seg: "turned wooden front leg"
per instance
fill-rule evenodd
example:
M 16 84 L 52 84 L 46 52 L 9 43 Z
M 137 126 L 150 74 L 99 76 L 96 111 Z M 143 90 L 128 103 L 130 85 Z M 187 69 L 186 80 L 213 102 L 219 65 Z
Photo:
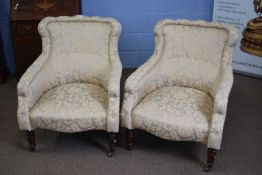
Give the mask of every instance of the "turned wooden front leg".
M 132 150 L 133 146 L 133 130 L 127 129 L 126 129 L 126 134 L 127 148 L 128 150 Z
M 26 131 L 26 135 L 28 143 L 29 149 L 31 152 L 34 152 L 36 149 L 35 139 L 35 135 L 33 130 L 29 131 Z
M 109 146 L 107 155 L 110 157 L 112 156 L 115 151 L 116 147 L 116 133 L 109 133 Z
M 215 164 L 217 150 L 210 148 L 208 148 L 207 153 L 207 163 L 205 168 L 204 169 L 205 173 L 206 172 L 212 171 L 211 170 Z

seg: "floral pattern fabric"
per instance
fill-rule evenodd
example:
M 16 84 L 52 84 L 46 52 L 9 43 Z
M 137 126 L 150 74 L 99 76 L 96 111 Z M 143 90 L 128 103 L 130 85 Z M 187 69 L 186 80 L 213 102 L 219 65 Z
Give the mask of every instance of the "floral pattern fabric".
M 59 17 L 45 17 L 39 24 L 38 28 L 41 36 L 43 45 L 42 53 L 23 75 L 18 84 L 18 118 L 19 128 L 23 130 L 31 130 L 38 127 L 68 132 L 78 131 L 92 128 L 95 129 L 103 129 L 109 132 L 118 132 L 119 128 L 119 111 L 120 89 L 120 82 L 122 67 L 118 53 L 118 42 L 121 30 L 121 25 L 115 19 L 100 17 L 86 17 L 82 15 L 70 17 L 63 16 Z M 68 118 L 62 123 L 63 118 L 59 113 L 51 119 L 49 111 L 53 112 L 49 107 L 45 108 L 41 105 L 36 111 L 32 111 L 41 98 L 45 92 L 50 91 L 57 87 L 72 83 L 82 83 L 95 85 L 105 90 L 106 95 L 103 104 L 107 104 L 106 112 L 103 108 L 93 109 L 96 105 L 92 107 L 90 114 L 94 114 L 92 110 L 98 110 L 100 111 L 96 122 L 94 118 L 90 118 L 90 123 L 84 122 L 80 125 L 80 120 L 76 123 L 76 119 L 74 115 L 70 115 L 72 120 Z M 63 113 L 62 109 L 71 114 L 68 109 L 61 107 L 61 110 L 55 110 Z M 43 103 L 48 107 L 49 100 L 48 100 Z M 41 109 L 47 112 L 35 113 Z M 86 116 L 87 108 L 80 108 L 84 110 Z M 67 127 L 61 125 L 67 122 Z M 59 95 L 64 95 L 67 100 L 65 92 Z M 74 100 L 81 100 L 81 98 L 75 98 Z M 38 117 L 40 114 L 45 116 Z M 36 113 L 37 115 L 29 116 Z M 92 123 L 95 126 L 91 127 Z M 106 116 L 104 119 L 104 112 Z
M 95 129 L 99 129 L 106 130 L 106 126 L 107 106 L 108 99 L 106 91 L 102 88 L 98 86 L 90 84 L 82 83 L 70 83 L 64 85 L 58 86 L 50 90 L 43 94 L 37 103 L 35 104 L 30 113 L 30 119 L 33 128 L 39 128 L 50 129 L 65 132 L 75 132 L 79 131 Z
M 205 93 L 191 88 L 170 86 L 171 87 L 160 88 L 148 94 L 145 98 L 141 100 L 132 113 L 133 119 L 133 127 L 143 129 L 155 135 L 165 139 L 172 140 L 183 140 L 181 141 L 193 140 L 206 143 L 210 124 L 213 107 L 213 101 L 211 97 Z
M 231 64 L 233 51 L 238 38 L 238 34 L 236 29 L 216 23 L 211 23 L 203 21 L 175 20 L 167 19 L 159 22 L 155 28 L 155 42 L 156 44 L 154 53 L 151 58 L 131 75 L 128 78 L 125 85 L 125 91 L 121 114 L 121 125 L 129 129 L 134 129 L 138 126 L 160 137 L 172 140 L 189 140 L 203 142 L 205 139 L 209 148 L 220 149 L 225 118 L 227 107 L 228 98 L 233 82 L 233 74 Z M 208 130 L 204 127 L 198 130 L 195 130 L 185 129 L 182 133 L 189 137 L 179 137 L 177 133 L 183 130 L 176 127 L 171 128 L 165 124 L 175 123 L 176 118 L 172 118 L 172 113 L 166 114 L 170 116 L 156 122 L 149 110 L 142 112 L 145 109 L 140 107 L 139 114 L 144 114 L 134 117 L 136 109 L 145 98 L 152 93 L 157 90 L 166 87 L 170 87 L 191 88 L 202 92 L 211 97 L 213 106 L 212 113 L 207 117 L 210 121 L 208 126 Z M 190 125 L 194 129 L 195 122 L 186 120 L 188 129 Z M 205 134 L 195 137 L 205 130 Z M 177 103 L 175 101 L 174 104 L 168 104 L 167 108 Z M 178 109 L 178 113 L 182 109 Z M 146 123 L 144 120 L 146 117 Z M 154 111 L 153 107 L 151 110 Z

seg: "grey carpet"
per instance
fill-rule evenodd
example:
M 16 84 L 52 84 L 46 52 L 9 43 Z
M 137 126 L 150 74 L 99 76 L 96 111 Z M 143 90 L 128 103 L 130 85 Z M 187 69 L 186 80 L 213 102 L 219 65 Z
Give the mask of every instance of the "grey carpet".
M 24 132 L 18 130 L 16 118 L 17 103 L 16 84 L 16 79 L 12 76 L 6 83 L 0 86 L 0 175 L 51 175 L 55 174 L 60 175 L 114 175 L 118 174 L 125 175 L 163 175 L 186 174 L 207 174 L 202 171 L 202 167 L 206 159 L 206 149 L 205 145 L 196 143 L 168 141 L 160 139 L 143 131 L 135 131 L 135 146 L 133 151 L 129 151 L 125 150 L 124 133 L 122 128 L 119 137 L 120 142 L 115 154 L 112 158 L 108 158 L 105 153 L 107 145 L 107 133 L 99 131 L 92 131 L 81 133 L 71 134 L 67 134 L 44 130 L 36 130 L 37 151 L 34 153 L 28 152 Z M 218 152 L 216 165 L 210 175 L 216 174 L 229 175 L 257 175 L 262 174 L 262 80 L 239 75 L 235 75 L 235 80 L 229 102 L 227 119 L 225 125 L 222 149 Z M 132 71 L 126 71 L 123 76 L 123 80 L 128 76 Z

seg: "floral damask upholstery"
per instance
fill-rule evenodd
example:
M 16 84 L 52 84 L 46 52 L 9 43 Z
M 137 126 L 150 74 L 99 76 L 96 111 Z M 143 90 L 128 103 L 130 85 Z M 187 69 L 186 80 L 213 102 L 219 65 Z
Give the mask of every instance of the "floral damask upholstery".
M 65 132 L 72 132 L 89 130 L 94 129 L 106 129 L 106 124 L 108 100 L 106 91 L 102 88 L 98 86 L 90 84 L 84 83 L 70 83 L 64 85 L 58 86 L 44 93 L 36 104 L 35 104 L 30 113 L 30 117 L 31 123 L 33 128 L 43 128 L 55 130 Z
M 174 87 L 171 86 L 167 87 L 160 88 L 147 95 L 136 107 L 132 113 L 133 121 L 133 125 L 137 128 L 143 129 L 155 135 L 166 139 L 179 140 L 183 141 L 192 140 L 201 142 L 205 143 L 207 139 L 208 127 L 211 117 L 212 112 L 213 102 L 212 98 L 205 93 L 192 88 L 182 87 Z
M 143 129 L 159 137 L 170 140 L 193 141 L 206 143 L 209 148 L 220 149 L 224 123 L 226 114 L 228 98 L 233 82 L 233 76 L 231 63 L 232 55 L 238 36 L 237 32 L 234 28 L 223 26 L 219 24 L 202 21 L 176 20 L 167 19 L 159 22 L 155 28 L 155 51 L 151 58 L 134 72 L 127 80 L 125 86 L 125 92 L 121 115 L 121 125 L 129 129 Z
M 118 41 L 121 30 L 120 24 L 115 20 L 111 18 L 78 16 L 68 17 L 47 17 L 41 21 L 38 28 L 39 32 L 42 37 L 43 45 L 42 53 L 30 67 L 22 77 L 18 84 L 18 120 L 20 129 L 29 131 L 38 128 L 49 129 L 64 132 L 76 132 L 94 129 L 104 130 L 110 132 L 118 132 L 119 128 L 119 110 L 120 88 L 120 80 L 122 69 L 121 63 L 118 54 Z

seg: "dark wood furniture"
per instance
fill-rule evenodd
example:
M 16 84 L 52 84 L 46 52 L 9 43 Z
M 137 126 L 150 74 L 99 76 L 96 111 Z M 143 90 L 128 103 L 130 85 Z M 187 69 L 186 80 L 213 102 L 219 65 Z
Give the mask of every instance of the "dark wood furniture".
M 13 40 L 13 44 L 15 53 L 17 73 L 18 77 L 20 77 L 39 55 L 41 53 L 42 49 L 41 37 L 39 36 L 37 28 L 38 28 L 38 24 L 40 20 L 47 16 L 71 16 L 76 15 L 81 13 L 81 4 L 80 0 L 11 0 L 11 20 Z
M 4 52 L 2 43 L 1 30 L 0 33 L 0 84 L 4 83 L 7 72 L 7 68 L 4 56 Z

